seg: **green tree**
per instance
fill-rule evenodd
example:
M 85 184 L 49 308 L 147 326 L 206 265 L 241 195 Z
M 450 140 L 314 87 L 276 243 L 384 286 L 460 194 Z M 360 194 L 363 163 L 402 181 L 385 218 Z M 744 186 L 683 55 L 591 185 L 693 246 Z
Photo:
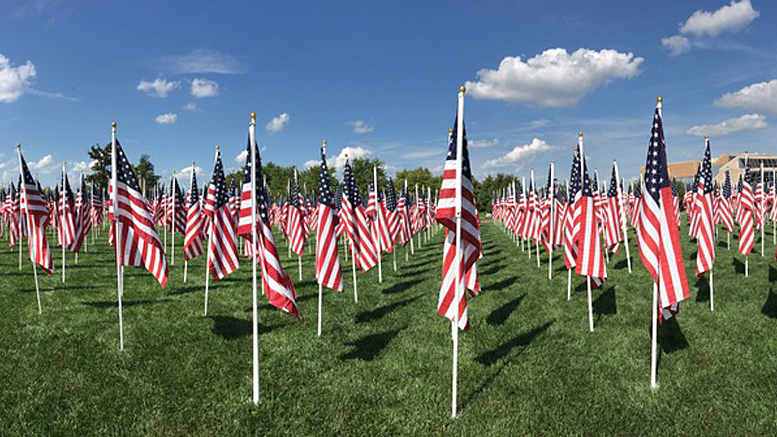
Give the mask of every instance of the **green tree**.
M 150 160 L 150 155 L 146 154 L 142 154 L 137 164 L 133 166 L 138 181 L 141 185 L 141 188 L 145 188 L 148 191 L 153 190 L 160 178 L 159 176 L 155 174 L 155 169 L 153 164 Z
M 102 191 L 107 192 L 109 182 L 111 175 L 111 144 L 109 143 L 102 148 L 99 143 L 91 146 L 88 154 L 92 163 L 91 167 L 92 173 L 86 176 L 88 182 L 97 186 Z
M 350 161 L 351 166 L 356 184 L 363 197 L 367 197 L 370 186 L 373 181 L 373 170 L 374 166 L 377 166 L 377 177 L 379 186 L 383 188 L 386 186 L 387 179 L 383 168 L 384 162 L 378 159 L 357 158 Z
M 397 172 L 395 184 L 399 193 L 403 189 L 405 180 L 407 180 L 408 188 L 409 193 L 414 194 L 415 186 L 418 185 L 419 191 L 424 187 L 431 187 L 432 193 L 438 193 L 441 187 L 442 181 L 442 176 L 433 176 L 430 169 L 423 167 L 419 167 L 415 169 L 407 169 Z
M 317 196 L 320 183 L 320 165 L 316 165 L 299 172 L 298 176 L 301 189 L 306 189 L 307 196 Z M 330 188 L 333 194 L 336 187 L 339 183 L 334 176 L 335 172 L 331 167 L 327 168 L 329 176 Z

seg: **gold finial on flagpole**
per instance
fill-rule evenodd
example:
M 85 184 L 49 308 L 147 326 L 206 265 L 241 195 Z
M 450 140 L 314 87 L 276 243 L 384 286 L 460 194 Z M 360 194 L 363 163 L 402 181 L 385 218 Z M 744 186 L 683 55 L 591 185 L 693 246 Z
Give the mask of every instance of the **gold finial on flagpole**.
M 117 127 L 117 123 L 115 121 L 113 122 L 112 123 L 112 130 L 114 130 L 115 131 Z
M 657 103 L 662 103 L 662 98 L 663 97 L 659 96 L 657 98 Z
M 705 140 L 709 141 L 709 135 L 705 135 Z
M 448 132 L 450 133 L 448 134 L 452 134 L 453 132 L 453 128 L 449 128 Z
M 579 132 L 578 136 L 581 140 L 582 139 L 584 135 L 582 131 L 580 132 Z
M 217 145 L 216 147 L 216 151 L 219 152 L 220 150 L 220 146 Z
M 254 122 L 255 122 L 256 118 L 256 115 L 253 111 L 250 115 L 251 121 Z
M 17 143 L 16 146 L 17 149 L 21 149 L 21 143 Z
M 466 87 L 464 86 L 460 86 L 459 91 L 461 93 L 466 93 Z

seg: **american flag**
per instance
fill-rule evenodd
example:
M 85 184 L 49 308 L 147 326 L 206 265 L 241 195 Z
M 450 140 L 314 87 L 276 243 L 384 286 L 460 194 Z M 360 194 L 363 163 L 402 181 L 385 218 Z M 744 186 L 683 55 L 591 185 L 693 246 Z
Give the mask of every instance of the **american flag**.
M 170 193 L 167 204 L 167 222 L 170 226 L 173 232 L 179 232 L 185 235 L 186 228 L 187 212 L 186 203 L 176 177 L 171 177 Z
M 249 136 L 241 197 L 239 209 L 240 213 L 240 233 L 253 246 L 252 215 L 252 208 L 256 208 L 257 224 L 257 262 L 261 265 L 262 279 L 262 289 L 272 305 L 299 318 L 299 312 L 296 302 L 297 294 L 289 275 L 285 273 L 281 265 L 273 235 L 268 213 L 269 197 L 263 182 L 261 160 L 256 144 L 251 144 Z M 256 161 L 253 166 L 250 158 L 252 146 Z M 251 195 L 252 178 L 255 178 L 255 189 L 254 196 Z
M 576 267 L 576 262 L 578 250 L 575 240 L 579 230 L 579 222 L 578 218 L 580 211 L 576 206 L 581 195 L 580 166 L 580 154 L 579 145 L 576 145 L 573 154 L 573 161 L 570 173 L 570 181 L 568 189 L 568 205 L 566 209 L 566 216 L 564 222 L 565 241 L 564 242 L 564 256 L 566 268 L 571 269 Z
M 443 263 L 442 282 L 438 302 L 438 313 L 454 322 L 458 316 L 458 329 L 468 329 L 469 325 L 465 287 L 473 297 L 480 291 L 469 287 L 474 281 L 468 280 L 467 275 L 471 270 L 474 272 L 476 261 L 482 257 L 482 249 L 475 204 L 470 163 L 468 152 L 465 128 L 462 126 L 463 135 L 462 142 L 460 199 L 457 199 L 457 154 L 458 116 L 450 137 L 443 175 L 442 187 L 439 193 L 435 219 L 446 228 L 446 232 L 443 255 Z M 461 248 L 456 247 L 457 214 L 457 204 L 460 200 Z M 462 282 L 458 288 L 456 285 L 457 269 Z M 454 265 L 459 251 L 459 266 Z M 458 309 L 453 306 L 457 299 L 459 303 Z
M 308 236 L 308 229 L 305 222 L 304 204 L 304 200 L 301 195 L 295 171 L 295 178 L 293 182 L 287 212 L 287 230 L 289 242 L 291 246 L 291 250 L 301 257 L 305 247 L 305 242 Z
M 75 201 L 67 175 L 63 170 L 62 181 L 63 179 L 63 188 L 60 194 L 59 204 L 61 216 L 58 231 L 58 240 L 59 244 L 68 247 L 72 244 L 75 238 L 75 221 L 74 217 Z
M 410 218 L 407 206 L 409 203 L 406 180 L 405 185 L 398 201 L 397 207 L 398 231 L 396 239 L 396 243 L 404 247 L 411 239 Z
M 317 281 L 321 285 L 335 290 L 342 291 L 342 274 L 337 243 L 337 213 L 330 190 L 329 177 L 326 160 L 326 144 L 321 149 L 320 179 L 318 195 L 318 202 L 316 248 L 315 268 Z
M 688 197 L 688 193 L 690 193 L 689 199 L 689 206 L 688 210 L 690 223 L 689 232 L 689 236 L 692 238 L 696 238 L 698 231 L 697 203 L 696 202 L 697 191 L 700 177 L 701 165 L 698 165 L 696 174 L 692 185 L 686 190 L 686 197 Z
M 111 189 L 116 191 L 116 203 L 113 207 L 114 211 L 113 218 L 118 229 L 120 249 L 117 264 L 123 266 L 144 266 L 158 281 L 163 288 L 166 284 L 169 269 L 163 248 L 153 224 L 151 212 L 143 196 L 135 174 L 117 139 L 114 152 L 117 158 L 116 180 L 112 181 Z
M 724 184 L 720 191 L 716 196 L 715 219 L 714 218 L 715 224 L 723 223 L 728 232 L 733 232 L 734 224 L 729 201 L 731 194 L 731 186 L 729 174 L 727 170 Z
M 582 175 L 582 187 L 574 205 L 576 220 L 575 228 L 579 229 L 573 240 L 577 247 L 575 272 L 581 275 L 591 277 L 593 281 L 598 287 L 607 276 L 597 219 L 595 202 L 585 163 L 584 157 L 581 157 Z
M 616 254 L 619 250 L 622 239 L 621 227 L 620 212 L 618 197 L 618 183 L 615 170 L 615 165 L 613 164 L 610 182 L 607 194 L 607 198 L 606 205 L 604 209 L 605 217 L 605 246 Z
M 92 224 L 93 227 L 97 227 L 98 225 L 102 223 L 104 217 L 103 210 L 103 204 L 102 193 L 95 184 L 92 188 L 91 208 L 90 212 Z
M 701 276 L 704 272 L 708 271 L 712 268 L 715 258 L 715 249 L 714 226 L 713 222 L 715 201 L 711 162 L 709 139 L 707 137 L 704 155 L 700 168 L 700 176 L 697 188 L 695 207 L 697 218 L 698 229 L 696 235 L 698 246 L 696 261 L 696 275 Z
M 670 182 L 668 174 L 666 148 L 661 116 L 660 102 L 655 111 L 646 161 L 644 180 L 645 191 L 640 210 L 637 235 L 639 243 L 639 249 L 642 261 L 658 286 L 658 296 L 659 308 L 666 309 L 676 308 L 677 304 L 690 296 L 686 276 L 677 224 L 677 218 L 674 214 Z M 666 311 L 662 311 L 665 319 L 668 315 Z
M 393 249 L 394 245 L 397 241 L 400 230 L 400 221 L 398 209 L 398 203 L 393 180 L 390 177 L 387 184 L 387 190 L 385 203 L 386 211 L 386 222 L 388 230 L 389 240 L 392 243 L 387 247 L 383 247 L 388 253 Z
M 362 271 L 366 271 L 377 265 L 377 249 L 371 234 L 368 220 L 361 205 L 361 199 L 349 161 L 346 161 L 343 173 L 343 185 L 342 206 L 340 218 L 344 224 L 345 231 L 349 238 L 352 250 L 355 254 L 356 262 L 359 267 Z
M 739 252 L 745 255 L 749 255 L 754 245 L 754 213 L 755 209 L 751 181 L 749 158 L 745 158 L 745 170 L 738 198 L 738 207 L 737 220 L 740 224 L 739 243 Z
M 185 236 L 183 248 L 183 254 L 186 261 L 190 261 L 203 253 L 203 239 L 202 216 L 199 192 L 194 164 L 192 166 L 189 193 L 186 225 L 185 230 Z
M 754 199 L 754 219 L 755 229 L 760 230 L 764 226 L 765 206 L 764 204 L 766 199 L 764 190 L 763 171 L 763 166 L 758 174 L 758 182 L 756 185 Z
M 219 280 L 234 272 L 239 266 L 235 225 L 230 207 L 229 200 L 220 152 L 217 149 L 215 164 L 206 202 L 206 212 L 211 204 L 211 219 L 209 233 L 209 247 L 208 268 L 213 278 Z
M 376 187 L 373 184 L 373 188 L 376 193 L 376 200 L 374 208 L 375 208 L 373 218 L 373 238 L 376 243 L 380 243 L 379 248 L 385 252 L 390 252 L 393 246 L 393 239 L 392 239 L 388 223 L 388 212 L 386 208 L 385 200 Z M 372 199 L 372 194 L 370 196 Z
M 82 174 L 81 179 L 81 186 L 78 193 L 76 203 L 76 215 L 74 223 L 75 231 L 73 243 L 67 248 L 75 253 L 79 252 L 83 243 L 84 239 L 90 230 L 92 224 L 90 215 L 91 209 L 90 200 L 85 179 Z
M 27 225 L 30 260 L 35 263 L 41 266 L 48 275 L 52 273 L 54 268 L 50 250 L 46 236 L 45 229 L 49 220 L 47 202 L 40 191 L 36 182 L 33 178 L 25 161 L 20 148 L 19 151 L 22 182 L 20 182 L 20 212 L 26 216 L 26 221 Z

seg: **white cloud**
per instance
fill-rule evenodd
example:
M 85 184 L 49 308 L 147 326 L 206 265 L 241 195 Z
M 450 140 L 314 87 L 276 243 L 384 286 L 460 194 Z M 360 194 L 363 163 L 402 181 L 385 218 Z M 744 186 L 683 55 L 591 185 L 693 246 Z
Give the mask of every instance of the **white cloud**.
M 238 74 L 245 73 L 246 69 L 238 60 L 231 56 L 206 48 L 201 48 L 184 55 L 173 55 L 163 56 L 160 60 L 163 69 L 173 74 L 215 73 L 222 74 Z
M 505 155 L 494 159 L 488 160 L 483 164 L 482 168 L 493 168 L 515 166 L 519 167 L 523 165 L 523 162 L 527 160 L 534 155 L 554 150 L 556 147 L 549 145 L 543 140 L 535 138 L 527 145 L 517 146 Z
M 168 96 L 170 92 L 180 87 L 180 81 L 170 81 L 160 78 L 158 78 L 151 82 L 142 79 L 135 89 L 145 92 L 150 96 L 164 98 Z
M 332 158 L 328 158 L 327 162 L 331 168 L 332 167 L 339 169 L 343 167 L 347 159 L 351 160 L 359 158 L 363 158 L 371 154 L 372 152 L 362 147 L 344 147 L 336 157 Z
M 477 74 L 479 80 L 475 82 L 468 81 L 466 85 L 471 95 L 478 99 L 502 100 L 512 103 L 528 103 L 551 107 L 567 107 L 576 105 L 581 98 L 595 89 L 616 79 L 628 79 L 638 74 L 643 58 L 609 49 L 598 51 L 581 48 L 570 54 L 563 47 L 548 50 L 523 62 L 520 56 L 503 58 L 497 70 L 481 69 Z
M 183 109 L 191 111 L 196 111 L 197 109 L 197 104 L 194 102 L 190 102 L 183 106 Z
M 172 124 L 176 122 L 177 120 L 177 114 L 173 113 L 165 113 L 167 114 L 163 114 L 156 116 L 155 121 L 159 124 Z
M 284 129 L 287 124 L 289 123 L 290 119 L 290 115 L 286 112 L 279 115 L 271 120 L 266 126 L 266 130 L 270 132 L 275 133 L 279 132 Z
M 91 173 L 91 165 L 85 161 L 79 161 L 71 164 L 71 168 L 70 173 L 79 175 L 82 173 L 88 174 Z
M 540 128 L 546 126 L 550 121 L 547 119 L 538 119 L 531 122 L 530 123 L 530 127 L 535 128 Z
M 360 135 L 363 134 L 368 133 L 373 131 L 374 127 L 370 126 L 366 124 L 361 120 L 356 120 L 354 121 L 350 121 L 347 123 L 353 127 L 353 132 Z
M 195 165 L 195 166 L 190 165 L 180 169 L 176 171 L 176 179 L 178 179 L 179 184 L 184 184 L 188 186 L 191 178 L 191 172 L 193 167 L 195 173 L 198 178 L 202 178 L 201 177 L 203 173 L 203 168 Z
M 0 102 L 5 103 L 10 103 L 17 100 L 28 90 L 32 80 L 36 75 L 35 65 L 28 61 L 24 64 L 14 67 L 8 58 L 0 53 Z
M 735 92 L 725 94 L 718 99 L 715 103 L 719 106 L 730 108 L 740 108 L 754 111 L 772 113 L 777 113 L 777 78 L 768 82 L 754 83 Z
M 46 174 L 51 173 L 60 168 L 62 166 L 56 163 L 55 163 L 51 154 L 49 154 L 34 162 L 28 162 L 28 166 L 30 170 L 34 173 L 39 173 Z
M 201 98 L 212 97 L 217 95 L 219 86 L 217 82 L 211 80 L 199 78 L 194 78 L 191 83 L 191 95 L 197 98 Z
M 307 160 L 303 165 L 304 168 L 307 169 L 315 167 L 320 165 L 320 161 L 318 160 Z
M 243 150 L 239 153 L 238 153 L 234 159 L 235 162 L 241 165 L 245 165 L 248 152 L 247 150 Z
M 725 31 L 735 32 L 745 27 L 761 14 L 753 9 L 750 0 L 744 0 L 738 1 L 734 0 L 728 5 L 724 6 L 713 12 L 698 10 L 691 15 L 685 23 L 680 26 L 680 32 L 687 34 L 692 34 L 697 37 L 702 37 L 707 36 L 714 37 Z
M 747 114 L 739 117 L 728 119 L 713 125 L 699 125 L 691 127 L 687 132 L 687 134 L 699 136 L 710 135 L 724 135 L 743 130 L 750 130 L 761 129 L 767 127 L 766 117 L 759 114 Z
M 686 37 L 679 35 L 675 35 L 670 37 L 665 37 L 661 39 L 661 44 L 665 47 L 670 51 L 670 55 L 675 56 L 690 51 L 691 47 L 691 43 Z
M 496 146 L 499 144 L 499 140 L 497 138 L 493 138 L 489 140 L 468 140 L 468 147 L 477 148 L 488 148 Z

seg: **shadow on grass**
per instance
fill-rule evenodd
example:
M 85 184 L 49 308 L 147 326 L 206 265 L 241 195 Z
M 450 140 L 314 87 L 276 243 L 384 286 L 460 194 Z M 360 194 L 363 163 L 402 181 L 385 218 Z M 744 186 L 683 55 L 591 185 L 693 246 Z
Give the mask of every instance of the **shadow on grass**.
M 594 314 L 601 315 L 608 315 L 617 314 L 617 307 L 615 291 L 614 287 L 610 287 L 609 289 L 601 293 L 592 303 L 592 309 Z
M 489 275 L 491 275 L 497 273 L 503 269 L 506 266 L 502 264 L 498 264 L 487 268 L 480 272 L 479 273 L 484 276 Z
M 726 241 L 721 241 L 717 243 L 717 247 L 724 248 L 728 248 L 728 245 Z
M 710 298 L 709 281 L 707 277 L 704 276 L 697 278 L 695 285 L 697 288 L 697 293 L 696 302 L 709 302 Z
M 513 284 L 518 280 L 518 276 L 513 276 L 489 285 L 483 288 L 483 291 L 495 291 L 502 290 L 508 287 Z
M 360 359 L 364 361 L 370 361 L 377 357 L 400 332 L 406 328 L 402 328 L 379 333 L 366 335 L 354 341 L 345 343 L 345 345 L 355 347 L 351 352 L 341 354 L 338 358 L 343 361 L 354 359 Z
M 168 295 L 180 295 L 192 293 L 199 291 L 202 291 L 204 294 L 204 286 L 191 286 L 189 287 L 181 288 L 174 291 L 169 292 Z
M 736 258 L 732 258 L 732 263 L 734 267 L 736 273 L 740 274 L 744 274 L 745 272 L 745 267 L 744 262 Z
M 769 282 L 771 282 L 772 283 L 777 281 L 777 268 L 776 268 L 773 266 L 769 266 Z
M 628 267 L 628 262 L 625 258 L 615 264 L 614 268 L 617 269 L 623 269 Z
M 519 346 L 527 346 L 533 342 L 535 338 L 547 330 L 555 321 L 550 321 L 525 333 L 520 334 L 512 339 L 502 344 L 495 349 L 485 352 L 474 359 L 476 361 L 485 366 L 490 366 L 501 360 L 509 355 L 513 349 Z
M 685 349 L 689 346 L 688 342 L 682 331 L 681 327 L 677 321 L 676 317 L 672 317 L 671 319 L 663 321 L 658 330 L 658 342 L 663 353 L 670 354 L 677 351 Z
M 298 303 L 313 299 L 318 297 L 318 293 L 310 293 L 312 294 L 298 295 L 295 301 Z M 261 305 L 258 305 L 257 308 L 259 311 L 266 310 L 275 310 L 276 307 L 269 303 Z M 253 310 L 251 306 L 244 308 L 244 312 L 252 312 Z
M 209 316 L 208 318 L 214 321 L 214 326 L 210 329 L 213 333 L 222 337 L 227 340 L 234 340 L 244 336 L 252 335 L 252 323 L 250 320 L 240 319 L 229 316 Z M 285 326 L 284 324 L 274 325 L 260 325 L 258 331 L 260 335 L 268 333 L 278 328 Z
M 777 296 L 774 292 L 772 288 L 770 288 L 769 293 L 761 311 L 763 314 L 770 318 L 777 318 Z
M 419 295 L 414 297 L 382 306 L 371 311 L 361 312 L 355 316 L 355 321 L 357 324 L 370 322 L 381 318 L 390 312 L 408 305 L 421 297 L 423 295 Z
M 174 301 L 170 299 L 162 299 L 158 300 L 122 300 L 122 307 L 129 307 L 141 305 L 152 305 L 156 304 L 169 303 Z M 90 306 L 96 308 L 118 308 L 118 301 L 91 301 L 89 302 L 81 302 L 81 304 Z
M 486 323 L 493 326 L 502 325 L 507 319 L 514 310 L 518 307 L 525 296 L 525 293 L 512 300 L 504 304 L 490 313 L 486 319 Z
M 382 291 L 382 294 L 397 294 L 406 291 L 419 283 L 423 282 L 423 279 L 415 279 L 395 284 L 388 288 Z

